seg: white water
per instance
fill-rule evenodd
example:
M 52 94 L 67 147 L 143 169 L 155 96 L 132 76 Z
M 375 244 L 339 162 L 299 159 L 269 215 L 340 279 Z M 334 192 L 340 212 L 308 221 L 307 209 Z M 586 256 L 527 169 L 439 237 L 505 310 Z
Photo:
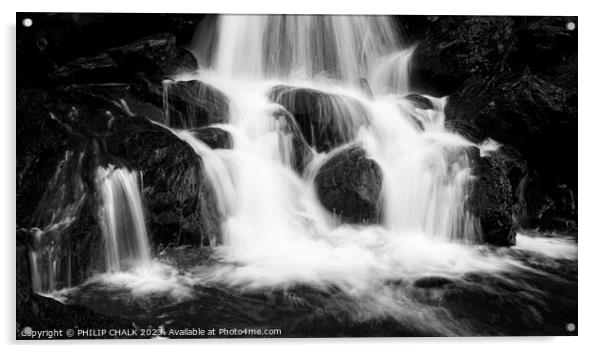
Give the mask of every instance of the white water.
M 384 16 L 311 16 L 297 15 L 293 16 L 279 15 L 224 15 L 219 17 L 216 50 L 212 65 L 214 70 L 228 77 L 242 77 L 260 79 L 279 77 L 290 77 L 312 79 L 318 76 L 325 75 L 350 84 L 361 77 L 368 77 L 374 68 L 381 64 L 382 60 L 399 52 L 402 48 L 391 18 Z M 391 68 L 394 72 L 405 67 Z
M 150 250 L 141 199 L 137 173 L 123 168 L 116 168 L 112 164 L 107 168 L 98 167 L 97 171 L 96 180 L 101 201 L 99 209 L 99 219 L 105 247 L 105 261 L 107 271 L 112 272 L 123 270 L 138 266 L 143 266 L 150 263 Z
M 466 244 L 480 243 L 479 221 L 463 209 L 471 177 L 467 149 L 474 144 L 445 130 L 443 110 L 446 100 L 431 98 L 434 110 L 419 109 L 403 96 L 407 91 L 407 71 L 412 49 L 402 47 L 389 19 L 384 17 L 308 16 L 221 16 L 218 21 L 217 48 L 212 65 L 197 72 L 179 76 L 176 80 L 198 79 L 224 92 L 230 103 L 228 123 L 219 126 L 232 134 L 233 150 L 213 150 L 184 130 L 174 132 L 192 147 L 202 159 L 209 179 L 215 190 L 223 223 L 224 243 L 217 249 L 224 265 L 203 270 L 202 277 L 246 287 L 278 286 L 298 282 L 325 285 L 333 282 L 351 291 L 366 291 L 386 279 L 433 274 L 456 275 L 474 270 L 497 271 L 515 265 L 514 261 L 500 260 Z M 320 167 L 332 156 L 349 145 L 361 145 L 383 171 L 381 225 L 344 225 L 321 205 L 315 193 L 313 180 Z M 312 159 L 301 176 L 292 168 L 293 150 L 290 131 L 284 128 L 282 114 L 291 116 L 284 107 L 270 100 L 299 89 L 319 94 L 316 109 L 321 119 L 327 119 L 347 143 L 327 152 L 312 151 Z M 374 97 L 356 83 L 362 79 L 367 80 Z M 274 96 L 272 90 L 279 85 L 287 86 Z M 283 103 L 296 106 L 292 94 Z

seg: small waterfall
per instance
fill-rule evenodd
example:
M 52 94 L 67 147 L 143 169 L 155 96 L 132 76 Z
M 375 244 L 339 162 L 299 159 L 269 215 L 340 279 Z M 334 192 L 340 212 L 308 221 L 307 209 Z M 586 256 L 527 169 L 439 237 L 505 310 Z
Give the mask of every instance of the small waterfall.
M 86 196 L 86 191 L 81 175 L 84 153 L 77 155 L 71 151 L 67 151 L 48 184 L 36 211 L 36 223 L 40 226 L 29 230 L 33 237 L 33 246 L 29 255 L 32 269 L 32 283 L 35 292 L 50 292 L 71 285 L 71 262 L 72 258 L 70 240 L 66 231 L 78 217 Z
M 150 260 L 150 251 L 137 173 L 123 168 L 116 168 L 110 164 L 108 168 L 98 167 L 96 177 L 96 181 L 101 201 L 98 214 L 105 246 L 106 271 L 121 271 L 136 266 L 149 264 Z

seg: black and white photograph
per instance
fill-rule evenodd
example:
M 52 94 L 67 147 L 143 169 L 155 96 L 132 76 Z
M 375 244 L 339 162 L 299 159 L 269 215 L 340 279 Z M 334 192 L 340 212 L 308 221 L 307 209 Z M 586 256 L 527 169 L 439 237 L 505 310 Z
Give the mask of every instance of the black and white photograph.
M 16 325 L 11 336 L 17 341 L 74 340 L 212 339 L 367 338 L 374 341 L 387 337 L 578 336 L 578 15 L 492 15 L 400 14 L 395 10 L 391 14 L 35 12 L 16 12 L 15 207 L 14 244 Z

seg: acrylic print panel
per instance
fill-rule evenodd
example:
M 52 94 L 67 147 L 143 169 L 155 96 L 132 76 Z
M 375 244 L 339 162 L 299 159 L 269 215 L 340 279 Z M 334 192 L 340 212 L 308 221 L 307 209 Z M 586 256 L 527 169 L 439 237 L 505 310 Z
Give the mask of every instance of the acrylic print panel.
M 16 339 L 165 338 L 247 338 L 382 336 L 577 335 L 577 17 L 247 15 L 54 13 L 17 13 L 17 298 Z

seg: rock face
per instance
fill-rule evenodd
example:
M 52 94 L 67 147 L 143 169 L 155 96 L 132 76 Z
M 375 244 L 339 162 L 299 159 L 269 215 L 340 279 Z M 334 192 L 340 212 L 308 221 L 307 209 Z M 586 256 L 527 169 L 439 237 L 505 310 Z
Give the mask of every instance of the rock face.
M 505 160 L 504 167 L 514 189 L 515 217 L 522 227 L 531 227 L 536 223 L 525 221 L 529 219 L 539 219 L 541 227 L 547 222 L 544 218 L 560 218 L 576 219 L 576 207 L 568 206 L 572 213 L 560 215 L 550 209 L 550 204 L 541 201 L 549 199 L 552 204 L 561 204 L 566 197 L 561 195 L 574 193 L 577 187 L 576 170 L 577 146 L 575 142 L 577 133 L 577 121 L 564 90 L 528 72 L 518 73 L 509 72 L 491 76 L 471 78 L 456 92 L 450 96 L 446 109 L 447 124 L 455 130 L 475 141 L 482 141 L 489 136 L 504 145 L 497 155 Z M 537 194 L 541 195 L 535 198 L 525 196 L 526 186 L 535 187 L 539 190 L 528 191 L 530 195 Z M 523 181 L 527 174 L 532 182 Z M 531 199 L 529 207 L 524 203 Z
M 382 171 L 375 161 L 367 158 L 364 150 L 359 147 L 353 146 L 337 153 L 320 168 L 315 178 L 315 183 L 318 196 L 323 205 L 343 221 L 351 223 L 378 223 L 380 216 L 379 201 L 382 184 Z
M 272 88 L 269 94 L 271 100 L 283 106 L 293 116 L 301 130 L 304 137 L 308 144 L 315 147 L 318 152 L 328 151 L 352 140 L 358 127 L 368 122 L 368 113 L 358 100 L 348 97 L 340 96 L 311 89 L 280 85 Z
M 466 203 L 467 209 L 480 220 L 480 228 L 482 236 L 482 240 L 486 243 L 494 245 L 507 246 L 515 244 L 516 232 L 514 228 L 512 214 L 513 210 L 512 187 L 499 160 L 491 157 L 477 157 L 473 158 L 472 173 L 476 178 L 472 183 Z
M 406 32 L 405 19 L 422 30 L 409 33 L 413 43 L 417 43 L 412 62 L 411 85 L 413 90 L 435 96 L 450 95 L 446 109 L 446 126 L 476 143 L 492 138 L 503 145 L 494 155 L 503 160 L 502 165 L 513 187 L 514 217 L 517 227 L 575 231 L 576 227 L 577 162 L 577 53 L 578 19 L 574 17 L 512 17 L 424 16 L 409 19 L 402 15 L 400 27 Z
M 99 200 L 94 179 L 96 168 L 110 164 L 135 170 L 141 173 L 143 202 L 150 241 L 156 248 L 171 244 L 207 245 L 220 242 L 219 217 L 212 189 L 205 181 L 202 161 L 187 144 L 165 129 L 143 117 L 132 115 L 132 109 L 121 104 L 124 87 L 85 85 L 41 91 L 21 88 L 18 103 L 18 135 L 30 137 L 17 141 L 17 226 L 29 229 L 36 227 L 44 231 L 44 235 L 36 246 L 41 249 L 51 245 L 52 252 L 40 256 L 56 256 L 59 276 L 52 279 L 56 288 L 81 283 L 95 271 L 102 271 L 104 267 L 103 241 L 98 224 Z
M 513 31 L 514 22 L 509 17 L 489 16 L 442 16 L 435 19 L 426 36 L 417 46 L 413 55 L 411 79 L 411 85 L 415 90 L 439 96 L 447 95 L 460 86 L 464 80 L 475 74 L 493 73 L 499 71 L 507 66 L 511 54 L 516 50 L 517 39 Z
M 17 33 L 17 55 L 20 69 L 18 71 L 18 82 L 39 85 L 44 83 L 47 75 L 56 70 L 79 58 L 89 58 L 97 56 L 99 52 L 111 48 L 116 48 L 136 42 L 140 42 L 140 39 L 169 33 L 175 40 L 171 41 L 176 52 L 170 59 L 178 57 L 179 47 L 184 46 L 192 36 L 196 24 L 203 19 L 205 15 L 148 14 L 102 13 L 19 13 L 17 23 L 21 23 L 24 18 L 31 18 L 35 25 L 29 28 L 20 27 Z M 117 82 L 106 76 L 103 82 Z
M 541 145 L 548 129 L 555 124 L 561 124 L 567 120 L 564 109 L 565 95 L 562 89 L 531 74 L 525 72 L 521 74 L 507 73 L 470 79 L 456 92 L 450 96 L 445 113 L 449 121 L 459 120 L 466 121 L 480 130 L 480 140 L 489 137 L 501 143 L 510 145 L 523 152 L 528 157 L 542 157 Z
M 224 123 L 228 121 L 229 117 L 229 100 L 222 92 L 217 89 L 198 80 L 189 80 L 191 81 L 164 82 L 163 88 L 164 90 L 166 106 L 166 122 L 169 126 L 177 128 L 196 128 L 218 123 Z

